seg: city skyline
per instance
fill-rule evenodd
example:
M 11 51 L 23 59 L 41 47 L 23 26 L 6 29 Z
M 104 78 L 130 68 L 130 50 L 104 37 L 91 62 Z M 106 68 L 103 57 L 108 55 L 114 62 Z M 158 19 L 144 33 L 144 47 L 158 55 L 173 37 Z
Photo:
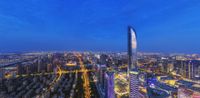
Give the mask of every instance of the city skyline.
M 200 78 L 199 66 L 200 62 L 200 55 L 196 54 L 188 55 L 173 55 L 151 54 L 137 54 L 137 38 L 135 29 L 128 25 L 127 34 L 127 53 L 113 53 L 103 52 L 105 53 L 97 52 L 36 52 L 30 53 L 8 54 L 4 54 L 0 55 L 0 97 L 10 98 L 11 97 L 15 97 L 19 98 L 23 97 L 27 98 L 31 97 L 36 98 L 36 97 L 53 98 L 101 98 L 183 98 L 199 98 L 200 94 L 200 86 L 199 82 Z
M 0 98 L 200 98 L 200 39 L 200 28 L 198 27 L 200 24 L 200 1 L 194 0 L 183 0 L 179 1 L 169 0 L 166 1 L 162 0 L 151 1 L 147 0 L 142 1 L 132 0 L 47 0 L 24 0 L 20 1 L 12 0 L 1 0 L 0 3 Z
M 90 50 L 93 51 L 126 51 L 126 30 L 127 25 L 133 25 L 138 33 L 138 40 L 139 44 L 138 47 L 140 51 L 151 52 L 164 52 L 168 53 L 172 52 L 183 53 L 199 53 L 198 49 L 200 48 L 199 41 L 197 40 L 200 36 L 198 27 L 200 19 L 198 14 L 200 2 L 198 1 L 191 1 L 187 0 L 181 1 L 158 1 L 154 2 L 150 1 L 140 2 L 135 0 L 131 1 L 123 1 L 118 0 L 108 1 L 80 1 L 77 3 L 74 1 L 63 1 L 51 0 L 50 2 L 42 1 L 14 1 L 10 2 L 7 0 L 2 0 L 0 4 L 0 36 L 2 37 L 0 40 L 0 52 L 12 52 L 35 51 L 73 50 L 82 51 Z

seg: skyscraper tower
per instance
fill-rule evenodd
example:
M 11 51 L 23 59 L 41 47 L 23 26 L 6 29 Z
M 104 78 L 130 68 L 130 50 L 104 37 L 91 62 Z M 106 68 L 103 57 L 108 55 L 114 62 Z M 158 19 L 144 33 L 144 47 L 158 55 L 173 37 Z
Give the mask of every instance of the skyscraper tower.
M 114 85 L 114 72 L 110 71 L 105 74 L 106 82 L 106 89 L 105 87 L 106 91 L 106 95 L 105 93 L 106 96 L 104 97 L 109 98 L 115 98 Z
M 139 83 L 138 76 L 137 61 L 137 44 L 136 33 L 134 29 L 130 26 L 128 28 L 128 67 L 127 71 L 129 76 L 129 98 L 139 98 Z

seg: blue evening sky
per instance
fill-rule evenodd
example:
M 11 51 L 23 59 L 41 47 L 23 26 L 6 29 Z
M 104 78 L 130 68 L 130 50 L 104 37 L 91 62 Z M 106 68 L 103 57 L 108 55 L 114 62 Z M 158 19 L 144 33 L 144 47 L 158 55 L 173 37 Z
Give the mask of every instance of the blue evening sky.
M 173 52 L 196 53 L 200 53 L 200 0 L 0 0 L 0 52 L 28 51 L 53 50 L 74 50 L 111 51 L 126 51 L 127 47 L 127 25 L 131 24 L 136 29 L 138 38 L 139 49 L 140 51 L 155 52 Z

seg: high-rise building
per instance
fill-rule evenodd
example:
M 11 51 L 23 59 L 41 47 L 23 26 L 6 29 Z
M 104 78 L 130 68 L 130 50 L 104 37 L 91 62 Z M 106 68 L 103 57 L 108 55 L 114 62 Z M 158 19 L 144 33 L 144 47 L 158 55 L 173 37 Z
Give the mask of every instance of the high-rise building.
M 2 78 L 3 80 L 4 76 L 4 69 L 2 68 L 0 68 L 0 82 Z
M 196 60 L 188 60 L 186 61 L 176 61 L 176 69 L 178 69 L 178 74 L 182 75 L 184 78 L 193 79 L 195 79 L 199 77 L 200 75 L 199 71 L 200 67 L 200 61 Z
M 104 54 L 103 53 L 100 57 L 100 64 L 107 64 L 108 56 Z
M 41 59 L 42 58 L 38 57 L 38 61 L 37 68 L 37 72 L 40 73 L 41 71 Z
M 139 82 L 138 77 L 137 62 L 137 43 L 136 34 L 135 30 L 131 27 L 129 25 L 128 30 L 128 67 L 127 71 L 129 76 L 129 98 L 139 98 Z
M 101 86 L 100 86 L 103 91 L 105 88 L 105 75 L 106 69 L 106 65 L 101 65 L 100 68 L 100 75 L 99 79 L 100 77 L 99 81 Z
M 52 69 L 52 64 L 47 64 L 47 72 L 51 72 L 53 68 Z
M 189 78 L 192 79 L 199 79 L 200 73 L 199 75 L 200 61 L 196 60 L 191 60 L 191 61 L 188 67 L 189 67 Z
M 97 65 L 97 66 L 96 72 L 97 70 L 96 74 L 97 78 L 98 83 L 97 81 L 98 85 L 97 86 L 99 93 L 101 97 L 102 98 L 106 97 L 107 90 L 106 92 L 107 85 L 106 72 L 106 65 Z
M 105 90 L 106 92 L 105 91 L 106 95 L 105 93 L 105 98 L 115 98 L 114 85 L 114 72 L 107 72 L 105 75 L 106 81 L 106 85 Z

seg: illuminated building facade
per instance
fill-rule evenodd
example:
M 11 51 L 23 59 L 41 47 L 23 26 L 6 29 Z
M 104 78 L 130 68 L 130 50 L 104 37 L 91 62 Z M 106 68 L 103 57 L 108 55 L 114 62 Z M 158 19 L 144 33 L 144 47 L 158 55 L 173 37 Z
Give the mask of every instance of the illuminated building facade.
M 127 71 L 129 76 L 129 98 L 139 98 L 139 82 L 138 77 L 137 62 L 137 44 L 136 33 L 133 28 L 129 26 L 128 29 L 128 67 Z
M 114 72 L 108 72 L 105 74 L 106 82 L 106 88 L 105 86 L 106 94 L 106 98 L 115 98 L 114 85 Z

